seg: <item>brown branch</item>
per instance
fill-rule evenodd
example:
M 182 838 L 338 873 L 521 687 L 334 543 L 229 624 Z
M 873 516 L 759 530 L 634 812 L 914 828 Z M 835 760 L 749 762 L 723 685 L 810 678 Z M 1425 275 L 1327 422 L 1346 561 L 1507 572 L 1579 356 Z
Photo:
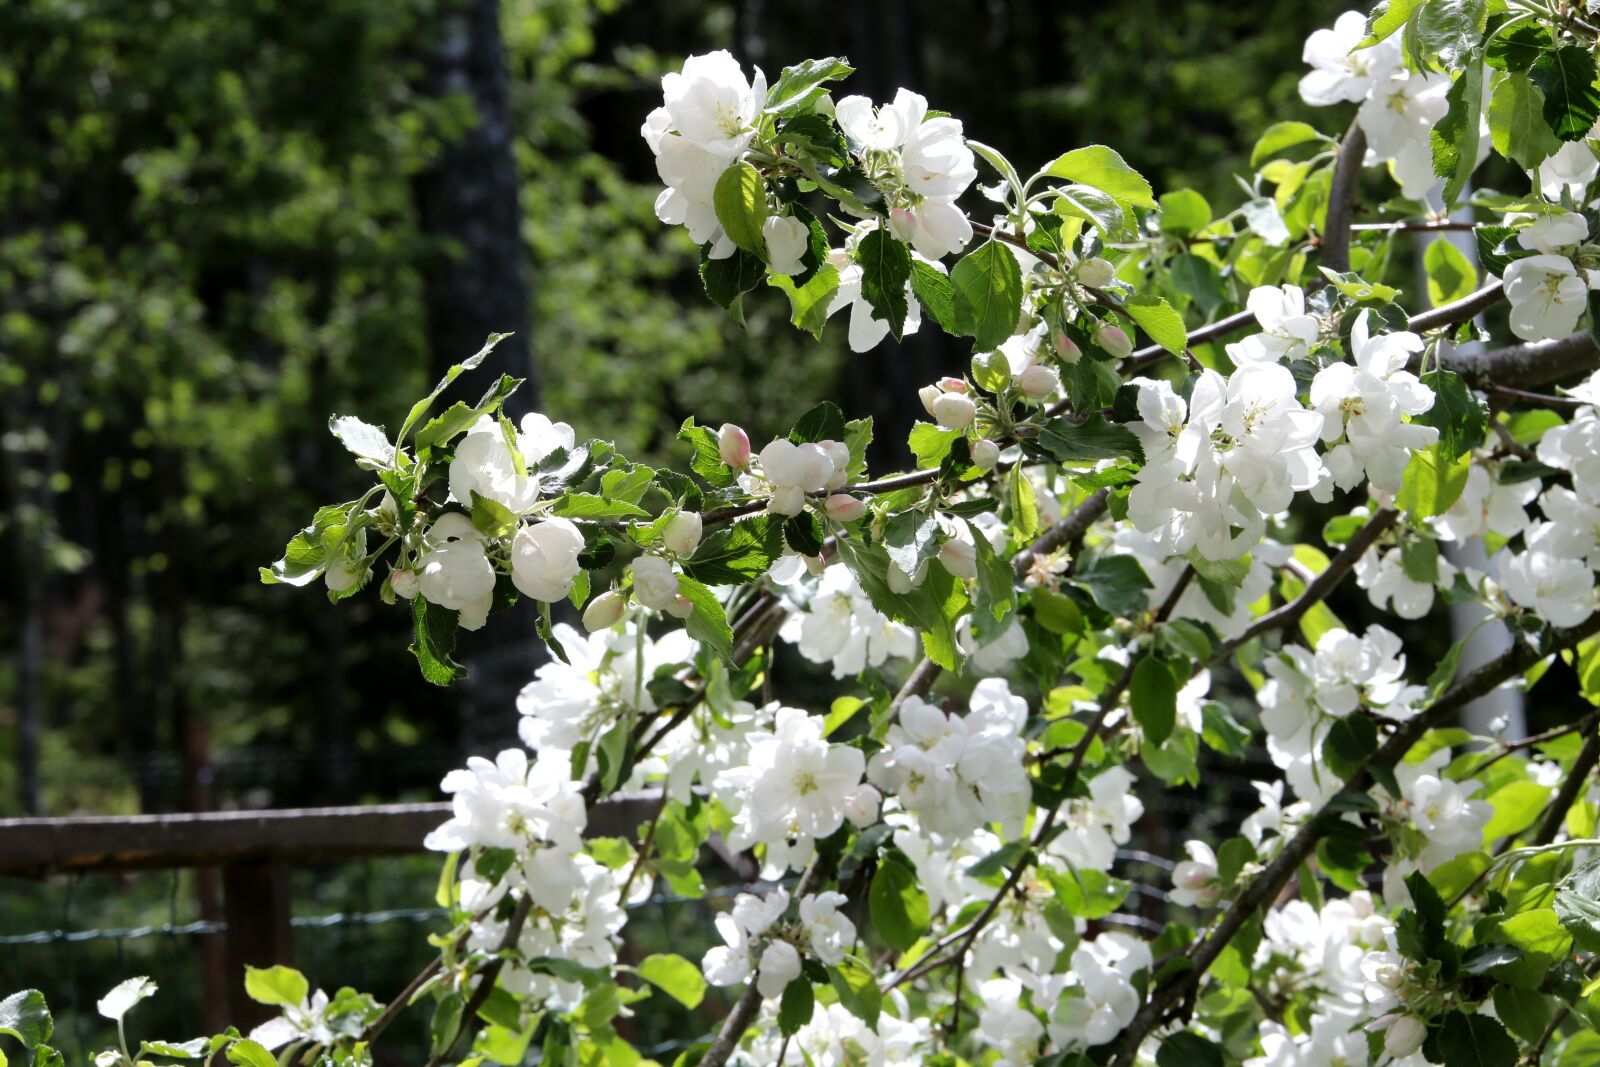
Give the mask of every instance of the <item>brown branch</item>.
M 1562 827 L 1567 813 L 1586 787 L 1591 773 L 1600 759 L 1600 734 L 1591 734 L 1585 742 L 1546 813 L 1544 820 L 1533 841 L 1533 845 L 1546 845 L 1552 843 Z
M 1410 318 L 1408 329 L 1415 333 L 1422 333 L 1438 328 L 1455 325 L 1468 321 L 1504 298 L 1503 284 L 1496 280 L 1458 300 L 1421 312 Z M 1446 366 L 1459 356 L 1445 356 Z
M 1540 386 L 1600 368 L 1600 351 L 1590 333 L 1582 332 L 1561 339 L 1533 342 L 1468 354 L 1453 353 L 1443 359 L 1445 366 L 1461 375 L 1468 383 L 1481 389 L 1493 385 L 1525 388 Z
M 1079 542 L 1091 526 L 1108 510 L 1109 490 L 1101 487 L 1012 559 L 1015 574 L 1026 575 L 1037 559 L 1061 548 Z
M 1366 149 L 1366 138 L 1358 120 L 1353 120 L 1341 144 L 1334 169 L 1322 237 L 1320 265 L 1330 270 L 1341 273 L 1349 270 L 1350 228 L 1353 220 L 1355 195 L 1358 187 Z
M 1323 600 L 1396 520 L 1399 514 L 1391 509 L 1380 509 L 1329 563 L 1327 567 L 1309 583 L 1298 598 L 1264 615 L 1239 634 L 1223 643 L 1213 661 L 1220 660 L 1253 638 L 1269 630 L 1287 627 L 1294 624 L 1315 604 Z

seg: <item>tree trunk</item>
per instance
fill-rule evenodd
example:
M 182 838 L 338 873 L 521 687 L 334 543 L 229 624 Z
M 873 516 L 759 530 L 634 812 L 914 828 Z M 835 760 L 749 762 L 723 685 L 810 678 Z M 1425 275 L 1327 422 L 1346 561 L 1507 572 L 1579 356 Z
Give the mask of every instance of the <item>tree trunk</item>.
M 438 371 L 477 351 L 491 331 L 516 334 L 498 347 L 477 376 L 486 382 L 492 374 L 507 373 L 530 379 L 513 401 L 519 413 L 537 406 L 530 342 L 530 304 L 507 72 L 500 30 L 498 0 L 457 0 L 440 12 L 436 50 L 428 61 L 426 90 L 435 97 L 463 94 L 472 101 L 477 117 L 470 131 L 444 150 L 436 164 L 418 179 L 416 192 L 422 229 L 444 245 L 427 269 L 425 303 L 431 360 Z
M 464 94 L 470 99 L 478 116 L 470 131 L 444 151 L 435 165 L 418 180 L 416 192 L 422 229 L 444 246 L 425 272 L 425 303 L 430 357 L 436 373 L 478 350 L 490 332 L 513 332 L 489 357 L 464 395 L 475 396 L 502 373 L 528 379 L 506 407 L 513 420 L 538 406 L 530 339 L 531 308 L 507 71 L 500 28 L 499 0 L 456 0 L 440 12 L 436 51 L 429 57 L 426 89 L 433 96 Z M 538 664 L 535 617 L 530 604 L 522 604 L 481 634 L 462 633 L 457 654 L 471 674 L 459 691 L 466 728 L 463 741 L 472 750 L 515 739 L 515 695 Z

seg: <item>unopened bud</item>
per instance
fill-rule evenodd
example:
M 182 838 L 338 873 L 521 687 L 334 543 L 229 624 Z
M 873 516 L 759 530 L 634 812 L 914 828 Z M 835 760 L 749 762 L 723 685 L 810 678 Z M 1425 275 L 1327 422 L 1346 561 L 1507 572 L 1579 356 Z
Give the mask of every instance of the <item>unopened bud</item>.
M 676 618 L 681 619 L 688 619 L 694 613 L 694 603 L 680 592 L 666 607 L 666 612 Z
M 1409 1015 L 1403 1015 L 1392 1020 L 1386 1028 L 1384 1040 L 1384 1051 L 1396 1060 L 1405 1059 L 1420 1050 L 1426 1039 L 1428 1031 L 1427 1025 L 1419 1018 Z
M 1081 348 L 1064 332 L 1058 332 L 1052 336 L 1052 344 L 1058 356 L 1065 362 L 1069 364 L 1076 364 L 1082 356 Z
M 806 570 L 813 576 L 821 576 L 826 569 L 827 565 L 826 561 L 819 555 L 806 555 L 802 557 Z
M 971 458 L 974 465 L 980 472 L 987 472 L 993 469 L 998 461 L 1000 450 L 998 445 L 993 441 L 986 438 L 981 438 L 973 443 L 970 447 Z
M 663 543 L 667 549 L 681 556 L 691 554 L 700 542 L 702 531 L 702 519 L 700 514 L 695 512 L 679 512 L 668 523 L 663 533 Z
M 1125 358 L 1131 354 L 1133 348 L 1131 340 L 1125 331 L 1116 325 L 1104 324 L 1096 331 L 1096 340 L 1100 347 L 1115 358 Z
M 946 392 L 966 393 L 968 388 L 966 382 L 961 379 L 947 376 L 940 379 L 938 384 L 940 388 Z
M 586 607 L 582 616 L 582 623 L 587 631 L 592 632 L 609 629 L 619 622 L 626 608 L 628 597 L 616 590 L 610 590 L 594 598 Z
M 718 447 L 720 455 L 724 462 L 734 469 L 742 469 L 749 464 L 751 453 L 750 441 L 745 431 L 736 425 L 730 423 L 722 426 L 718 434 Z
M 1078 271 L 1078 279 L 1081 284 L 1096 288 L 1101 288 L 1111 283 L 1115 277 L 1115 270 L 1111 263 L 1101 257 L 1092 257 L 1082 262 Z
M 419 578 L 416 572 L 408 570 L 392 570 L 389 576 L 390 586 L 395 594 L 407 600 L 413 599 L 419 591 Z
M 952 576 L 963 579 L 975 578 L 977 574 L 975 546 L 971 543 L 957 539 L 951 539 L 941 546 L 938 555 L 939 562 Z
M 925 409 L 930 416 L 934 415 L 934 403 L 944 392 L 936 385 L 927 385 L 918 390 L 918 395 Z
M 825 510 L 829 518 L 837 522 L 845 523 L 854 522 L 865 515 L 867 508 L 864 502 L 848 494 L 838 493 L 828 497 L 825 504 Z
M 970 398 L 958 393 L 946 393 L 939 396 L 932 405 L 932 414 L 939 425 L 947 429 L 962 430 L 972 425 L 976 415 L 976 406 Z
M 1044 364 L 1032 364 L 1023 370 L 1017 379 L 1019 387 L 1025 396 L 1035 401 L 1042 400 L 1055 392 L 1060 384 L 1060 375 L 1054 368 Z

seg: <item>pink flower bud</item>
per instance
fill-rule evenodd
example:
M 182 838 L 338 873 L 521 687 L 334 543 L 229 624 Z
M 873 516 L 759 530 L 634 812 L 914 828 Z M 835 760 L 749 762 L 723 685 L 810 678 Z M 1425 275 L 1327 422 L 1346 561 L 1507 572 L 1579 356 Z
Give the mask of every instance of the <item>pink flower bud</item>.
M 943 393 L 933 402 L 932 411 L 935 419 L 941 427 L 954 430 L 962 430 L 972 425 L 976 415 L 976 407 L 972 400 L 960 393 Z
M 742 469 L 749 464 L 751 453 L 750 441 L 745 431 L 736 425 L 729 423 L 722 426 L 718 434 L 718 446 L 721 457 L 726 464 L 735 469 Z
M 595 598 L 587 605 L 582 616 L 582 624 L 590 632 L 609 629 L 620 621 L 627 604 L 627 596 L 616 590 L 609 590 Z
M 1019 387 L 1025 396 L 1036 401 L 1045 399 L 1054 393 L 1060 384 L 1060 374 L 1052 367 L 1042 364 L 1032 364 L 1023 370 L 1017 379 Z
M 967 384 L 964 380 L 948 376 L 940 379 L 938 384 L 944 392 L 966 393 L 968 388 Z
M 392 570 L 389 576 L 390 585 L 396 595 L 408 600 L 413 599 L 419 591 L 419 579 L 416 572 L 407 570 Z
M 678 619 L 687 619 L 694 613 L 694 603 L 681 593 L 676 595 L 670 604 L 665 609 L 667 613 Z
M 970 445 L 970 452 L 973 464 L 982 472 L 987 472 L 993 469 L 997 464 L 1000 450 L 998 445 L 993 441 L 983 437 Z
M 1133 348 L 1132 343 L 1126 332 L 1116 325 L 1104 324 L 1097 329 L 1096 336 L 1096 341 L 1107 353 L 1116 358 L 1125 358 L 1131 354 Z
M 1064 332 L 1053 335 L 1052 344 L 1058 356 L 1065 362 L 1069 364 L 1077 364 L 1082 354 L 1080 347 Z
M 825 504 L 825 510 L 829 518 L 837 522 L 845 523 L 854 522 L 865 515 L 867 508 L 864 502 L 848 494 L 838 493 L 828 497 Z

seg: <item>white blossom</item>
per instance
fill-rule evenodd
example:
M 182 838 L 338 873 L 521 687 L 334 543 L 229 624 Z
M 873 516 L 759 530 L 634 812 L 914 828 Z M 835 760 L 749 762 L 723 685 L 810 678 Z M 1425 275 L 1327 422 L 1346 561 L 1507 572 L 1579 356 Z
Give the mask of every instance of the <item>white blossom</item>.
M 1513 261 L 1505 270 L 1504 279 L 1505 293 L 1511 305 L 1510 324 L 1513 332 L 1524 341 L 1535 341 L 1565 337 L 1574 331 L 1585 309 L 1589 286 L 1585 278 L 1578 273 L 1571 260 L 1562 255 L 1538 254 Z
M 511 544 L 512 581 L 519 590 L 532 599 L 544 602 L 555 602 L 566 598 L 581 567 L 578 558 L 586 546 L 582 534 L 571 521 L 561 518 L 551 518 L 520 527 Z

